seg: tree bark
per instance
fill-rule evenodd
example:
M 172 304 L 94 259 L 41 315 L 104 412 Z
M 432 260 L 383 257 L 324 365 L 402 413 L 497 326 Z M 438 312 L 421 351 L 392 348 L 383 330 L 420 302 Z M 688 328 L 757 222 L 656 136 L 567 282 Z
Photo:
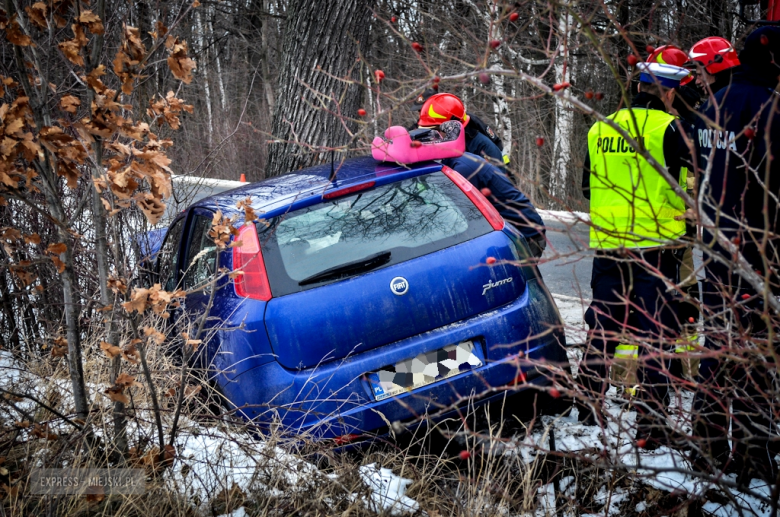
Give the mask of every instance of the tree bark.
M 358 50 L 367 42 L 371 18 L 370 3 L 366 0 L 335 0 L 327 3 L 293 0 L 288 11 L 283 52 L 283 63 L 280 75 L 272 131 L 275 141 L 270 146 L 266 176 L 271 177 L 318 163 L 327 150 L 345 146 L 350 142 L 352 124 L 343 119 L 355 117 L 361 98 L 361 89 L 358 85 L 345 83 L 343 79 L 356 80 L 359 76 Z

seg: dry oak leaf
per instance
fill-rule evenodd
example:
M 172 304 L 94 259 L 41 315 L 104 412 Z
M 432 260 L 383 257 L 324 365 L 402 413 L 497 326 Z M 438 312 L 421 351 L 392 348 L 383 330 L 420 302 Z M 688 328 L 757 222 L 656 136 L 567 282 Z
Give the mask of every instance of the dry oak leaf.
M 123 308 L 129 313 L 136 312 L 142 313 L 145 310 L 150 291 L 149 289 L 141 288 L 134 288 L 131 295 L 131 299 L 129 301 L 122 304 Z
M 40 244 L 41 240 L 41 238 L 39 234 L 35 233 L 31 234 L 25 235 L 24 236 L 23 238 L 26 244 Z
M 112 345 L 109 343 L 101 340 L 100 346 L 101 350 L 105 353 L 108 358 L 112 359 L 119 355 L 123 352 L 121 348 L 117 346 Z
M 244 211 L 245 215 L 245 224 L 256 221 L 258 217 L 251 205 L 251 197 L 247 197 L 246 199 L 237 203 L 237 208 Z
M 47 17 L 47 7 L 45 3 L 41 2 L 36 2 L 30 7 L 26 7 L 25 10 L 31 23 L 40 29 L 46 30 L 48 28 Z
M 79 66 L 83 66 L 85 65 L 81 50 L 88 42 L 83 27 L 74 23 L 71 27 L 75 35 L 74 39 L 66 40 L 58 44 L 58 48 L 62 51 L 66 58 L 72 63 Z
M 54 357 L 62 357 L 67 355 L 68 351 L 68 344 L 66 338 L 59 336 L 55 338 L 52 344 L 52 348 L 51 355 Z
M 127 288 L 126 279 L 112 275 L 108 276 L 107 284 L 108 288 L 110 289 L 115 293 L 126 292 Z
M 144 334 L 148 339 L 158 344 L 162 344 L 166 338 L 165 334 L 161 332 L 153 327 L 148 326 L 143 328 Z
M 16 18 L 16 14 L 15 13 L 6 28 L 6 37 L 8 41 L 14 45 L 21 46 L 29 46 L 33 45 L 31 38 L 28 35 L 24 34 Z
M 80 23 L 86 25 L 89 30 L 92 34 L 98 35 L 104 33 L 104 27 L 100 18 L 96 14 L 89 10 L 84 10 L 79 17 L 78 20 Z
M 193 396 L 201 391 L 202 387 L 201 385 L 187 385 L 184 390 L 184 394 L 185 398 L 189 398 Z
M 143 192 L 134 197 L 136 203 L 141 209 L 149 222 L 153 225 L 158 223 L 165 213 L 165 203 L 158 199 L 157 200 L 153 194 L 147 192 Z
M 187 56 L 187 42 L 169 36 L 165 45 L 169 52 L 169 56 L 167 60 L 168 65 L 171 71 L 176 78 L 182 81 L 186 84 L 190 84 L 192 80 L 192 72 L 197 66 L 195 61 Z
M 128 361 L 132 363 L 137 364 L 139 360 L 139 354 L 136 345 L 142 341 L 138 339 L 134 339 L 124 348 L 123 353 L 124 358 Z
M 61 98 L 60 103 L 60 108 L 65 111 L 74 114 L 77 112 L 78 108 L 81 104 L 81 101 L 77 97 L 70 95 L 66 95 Z
M 140 383 L 136 382 L 135 377 L 123 372 L 117 376 L 115 381 L 115 385 L 123 388 L 132 387 L 139 387 L 143 386 Z
M 53 254 L 60 254 L 64 253 L 67 249 L 67 247 L 65 243 L 54 243 L 56 244 L 52 244 L 47 247 L 47 252 Z
M 208 231 L 208 236 L 213 239 L 218 248 L 222 249 L 226 248 L 230 240 L 231 236 L 238 236 L 238 230 L 232 225 L 235 221 L 235 216 L 231 218 L 223 217 L 221 210 L 217 210 L 213 217 L 212 224 L 212 228 Z
M 112 386 L 103 391 L 108 395 L 111 400 L 116 402 L 120 402 L 124 404 L 129 404 L 130 400 L 124 393 L 123 388 L 118 386 Z

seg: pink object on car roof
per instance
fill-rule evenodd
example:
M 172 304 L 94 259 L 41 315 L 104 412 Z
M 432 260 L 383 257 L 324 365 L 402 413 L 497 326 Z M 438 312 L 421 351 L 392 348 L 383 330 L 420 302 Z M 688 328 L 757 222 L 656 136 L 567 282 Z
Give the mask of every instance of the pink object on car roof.
M 390 161 L 405 164 L 461 156 L 465 151 L 465 133 L 461 122 L 453 120 L 444 123 L 428 132 L 426 140 L 414 140 L 407 129 L 401 126 L 391 126 L 385 132 L 384 138 L 377 136 L 372 143 L 372 154 L 375 159 L 381 161 Z M 418 133 L 418 129 L 412 133 Z

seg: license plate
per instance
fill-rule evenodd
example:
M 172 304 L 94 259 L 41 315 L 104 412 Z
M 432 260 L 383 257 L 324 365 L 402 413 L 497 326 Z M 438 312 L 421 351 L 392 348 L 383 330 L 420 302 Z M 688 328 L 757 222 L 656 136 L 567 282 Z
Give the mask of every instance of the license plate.
M 475 368 L 483 366 L 484 362 L 480 348 L 470 341 L 467 341 L 422 354 L 368 374 L 367 377 L 374 396 L 377 401 L 398 395 L 433 383 L 445 379 L 465 373 Z

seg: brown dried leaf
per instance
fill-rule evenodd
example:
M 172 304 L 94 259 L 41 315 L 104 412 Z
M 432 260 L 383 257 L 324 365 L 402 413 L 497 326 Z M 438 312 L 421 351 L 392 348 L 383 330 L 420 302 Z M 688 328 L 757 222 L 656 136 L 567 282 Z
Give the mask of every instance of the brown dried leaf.
M 41 240 L 40 234 L 34 233 L 23 236 L 25 243 L 30 244 L 40 244 Z
M 89 10 L 83 10 L 81 14 L 78 19 L 79 22 L 87 26 L 87 27 L 92 34 L 98 35 L 104 33 L 104 27 L 100 18 L 96 14 Z
M 132 387 L 141 387 L 140 383 L 136 382 L 135 377 L 123 372 L 119 375 L 117 377 L 115 381 L 115 385 L 123 388 Z
M 29 46 L 33 45 L 31 38 L 23 32 L 16 18 L 16 14 L 15 14 L 6 28 L 6 37 L 8 41 L 14 45 L 21 46 Z
M 104 393 L 108 395 L 111 400 L 116 402 L 120 402 L 124 404 L 129 404 L 130 400 L 128 396 L 124 394 L 124 389 L 119 386 L 113 386 L 106 389 Z
M 67 249 L 67 247 L 65 243 L 54 243 L 56 244 L 52 244 L 47 247 L 47 252 L 51 254 L 60 254 L 64 253 Z
M 189 398 L 195 395 L 201 391 L 202 387 L 201 385 L 187 385 L 184 390 L 184 394 L 185 398 Z
M 68 60 L 74 64 L 81 66 L 85 65 L 81 50 L 88 42 L 83 28 L 79 25 L 73 24 L 71 27 L 75 35 L 74 39 L 66 40 L 58 44 L 58 47 L 63 53 Z
M 154 328 L 155 327 L 143 327 L 144 334 L 149 340 L 157 343 L 158 344 L 162 344 L 166 339 L 165 334 Z
M 48 28 L 47 17 L 47 7 L 45 3 L 41 2 L 36 2 L 30 7 L 26 7 L 25 10 L 31 23 L 40 29 L 46 30 Z
M 135 198 L 136 204 L 140 207 L 147 219 L 152 225 L 157 224 L 164 214 L 166 205 L 161 200 L 157 199 L 150 193 L 139 193 Z
M 66 95 L 61 98 L 60 103 L 60 108 L 65 111 L 74 114 L 77 112 L 78 108 L 81 104 L 81 101 L 77 97 L 70 95 Z
M 176 78 L 182 81 L 186 84 L 190 84 L 192 80 L 192 72 L 196 67 L 196 62 L 187 56 L 187 43 L 178 39 L 173 39 L 169 36 L 166 45 L 170 53 L 167 62 L 171 71 Z
M 100 346 L 101 350 L 103 350 L 107 357 L 111 359 L 123 353 L 120 347 L 112 345 L 109 343 L 101 341 Z
M 129 301 L 122 304 L 123 308 L 129 313 L 136 312 L 143 313 L 146 308 L 147 302 L 149 296 L 150 290 L 141 288 L 134 288 Z

